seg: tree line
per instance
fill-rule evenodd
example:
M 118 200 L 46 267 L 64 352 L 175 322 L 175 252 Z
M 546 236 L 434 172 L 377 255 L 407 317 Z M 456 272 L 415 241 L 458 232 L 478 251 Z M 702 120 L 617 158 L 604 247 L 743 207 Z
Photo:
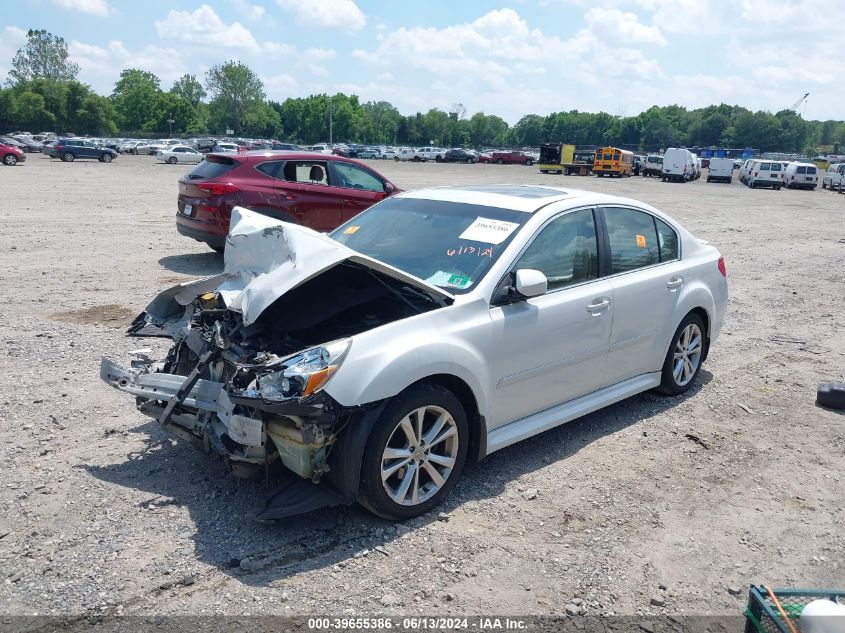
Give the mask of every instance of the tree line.
M 69 59 L 65 40 L 43 30 L 29 30 L 26 44 L 14 56 L 5 88 L 0 88 L 0 130 L 56 131 L 97 136 L 223 136 L 231 129 L 235 136 L 284 139 L 291 142 L 310 144 L 328 140 L 330 120 L 334 140 L 372 144 L 491 147 L 526 147 L 554 141 L 585 145 L 615 145 L 644 152 L 672 146 L 756 147 L 762 151 L 809 152 L 821 149 L 838 153 L 845 148 L 845 121 L 806 121 L 789 108 L 772 114 L 724 104 L 689 110 L 680 106 L 652 107 L 636 116 L 624 117 L 573 110 L 546 115 L 528 114 L 511 126 L 499 116 L 477 112 L 468 117 L 465 108 L 457 102 L 446 111 L 436 108 L 406 116 L 388 101 L 361 102 L 357 95 L 325 94 L 274 101 L 267 99 L 262 81 L 252 69 L 238 61 L 227 61 L 211 68 L 202 79 L 187 73 L 165 91 L 155 73 L 133 68 L 122 70 L 110 95 L 104 97 L 76 79 L 80 68 Z

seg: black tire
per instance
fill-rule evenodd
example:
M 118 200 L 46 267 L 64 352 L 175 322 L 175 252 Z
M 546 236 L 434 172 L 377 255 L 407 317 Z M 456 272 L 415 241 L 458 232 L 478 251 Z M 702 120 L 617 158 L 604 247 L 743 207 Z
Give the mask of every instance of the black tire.
M 394 160 L 395 162 L 399 162 L 400 160 L 398 156 L 394 156 Z
M 14 166 L 17 164 L 18 160 L 16 155 L 10 153 L 3 156 L 3 163 L 8 166 Z
M 174 156 L 169 156 L 171 157 L 168 157 L 166 162 L 171 165 L 176 164 L 178 159 Z
M 496 162 L 496 164 L 500 164 L 499 165 L 503 164 L 503 160 L 501 159 L 497 159 Z
M 533 166 L 533 160 L 530 159 L 526 161 L 526 165 L 529 166 Z
M 708 176 L 706 180 L 707 183 L 710 183 L 711 182 L 711 178 Z
M 435 158 L 435 162 L 437 162 L 439 163 L 443 161 L 442 157 L 441 157 L 438 155 L 436 155 Z
M 404 520 L 424 514 L 440 503 L 457 483 L 466 460 L 469 437 L 469 426 L 463 406 L 454 394 L 440 386 L 423 384 L 408 388 L 390 401 L 372 430 L 362 460 L 362 477 L 358 501 L 373 513 L 390 520 Z M 382 481 L 382 456 L 401 421 L 413 411 L 428 406 L 437 407 L 448 412 L 454 421 L 457 431 L 457 451 L 454 464 L 441 487 L 430 497 L 416 505 L 404 505 L 396 502 L 388 494 Z
M 695 313 L 689 313 L 681 322 L 671 340 L 662 368 L 661 383 L 657 391 L 667 395 L 680 395 L 692 387 L 696 380 L 707 352 L 706 329 L 700 316 Z M 699 353 L 695 369 L 691 377 L 683 384 L 676 380 L 673 370 L 674 353 L 679 341 L 686 328 L 691 325 L 697 326 L 700 337 Z
M 111 154 L 107 153 L 104 153 L 101 157 L 101 162 L 108 163 L 112 162 L 113 158 Z
M 845 383 L 839 382 L 822 383 L 817 389 L 817 397 L 816 404 L 832 409 L 845 410 Z
M 65 152 L 61 157 L 62 161 L 67 162 L 73 162 L 75 158 L 73 154 L 69 152 Z

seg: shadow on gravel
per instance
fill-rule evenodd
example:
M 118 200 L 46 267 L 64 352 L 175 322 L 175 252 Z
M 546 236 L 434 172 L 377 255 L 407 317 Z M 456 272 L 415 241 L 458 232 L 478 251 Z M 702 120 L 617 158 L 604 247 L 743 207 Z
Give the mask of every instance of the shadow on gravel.
M 158 262 L 161 266 L 173 272 L 190 275 L 205 276 L 209 276 L 221 273 L 223 270 L 223 257 L 221 253 L 213 252 L 168 256 L 160 258 Z
M 261 524 L 252 520 L 267 491 L 263 481 L 247 481 L 230 476 L 218 458 L 206 455 L 183 442 L 175 442 L 152 421 L 128 431 L 146 435 L 144 451 L 128 454 L 125 461 L 105 466 L 83 465 L 88 473 L 101 480 L 150 493 L 134 510 L 126 509 L 119 514 L 166 513 L 171 505 L 185 506 L 197 528 L 192 537 L 196 558 L 250 585 L 265 586 L 301 572 L 329 568 L 367 550 L 370 557 L 397 556 L 392 543 L 404 533 L 431 523 L 467 502 L 498 497 L 512 480 L 571 456 L 590 443 L 674 407 L 695 394 L 713 378 L 709 372 L 702 370 L 695 387 L 684 395 L 673 398 L 646 392 L 497 452 L 479 463 L 468 464 L 457 487 L 442 505 L 423 517 L 397 524 L 385 521 L 356 506 L 323 510 L 271 524 Z M 183 528 L 174 526 L 172 533 L 160 533 L 156 538 L 177 541 Z

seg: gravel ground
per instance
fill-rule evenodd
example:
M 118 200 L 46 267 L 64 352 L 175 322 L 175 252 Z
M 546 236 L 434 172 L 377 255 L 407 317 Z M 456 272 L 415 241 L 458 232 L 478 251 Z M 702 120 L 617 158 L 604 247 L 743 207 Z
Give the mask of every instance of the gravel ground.
M 359 508 L 329 511 L 267 527 L 248 518 L 264 494 L 262 485 L 228 477 L 220 462 L 164 435 L 153 422 L 136 412 L 130 399 L 98 380 L 100 356 L 125 360 L 129 350 L 151 344 L 163 352 L 167 341 L 127 339 L 122 330 L 158 291 L 179 281 L 220 270 L 222 258 L 174 231 L 176 179 L 186 168 L 154 163 L 151 157 L 122 156 L 110 166 L 89 160 L 66 164 L 33 154 L 23 166 L 1 169 L 3 226 L 0 236 L 0 286 L 3 292 L 0 362 L 0 614 L 59 614 L 72 618 L 130 614 L 560 614 L 566 610 L 591 614 L 741 614 L 749 583 L 817 587 L 845 585 L 845 416 L 813 405 L 818 382 L 842 378 L 844 367 L 845 194 L 758 190 L 701 181 L 674 185 L 640 177 L 621 180 L 543 175 L 521 166 L 375 163 L 399 187 L 506 182 L 551 184 L 628 195 L 664 209 L 725 254 L 732 294 L 727 323 L 704 368 L 699 386 L 682 398 L 641 395 L 509 448 L 467 468 L 461 483 L 438 512 L 400 525 L 380 521 Z

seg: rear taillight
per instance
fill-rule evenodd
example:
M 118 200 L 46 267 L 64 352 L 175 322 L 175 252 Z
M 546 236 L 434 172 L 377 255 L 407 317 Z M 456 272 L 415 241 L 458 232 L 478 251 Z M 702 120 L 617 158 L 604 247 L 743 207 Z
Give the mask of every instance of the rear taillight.
M 236 192 L 239 191 L 239 187 L 231 183 L 205 183 L 196 185 L 198 189 L 207 192 L 213 196 L 218 196 Z
M 687 165 L 685 165 L 684 168 L 683 173 L 686 173 L 687 171 Z
M 718 260 L 718 262 L 717 266 L 719 271 L 725 279 L 726 277 L 727 279 L 727 273 L 725 264 L 724 259 L 724 257 L 720 256 Z

